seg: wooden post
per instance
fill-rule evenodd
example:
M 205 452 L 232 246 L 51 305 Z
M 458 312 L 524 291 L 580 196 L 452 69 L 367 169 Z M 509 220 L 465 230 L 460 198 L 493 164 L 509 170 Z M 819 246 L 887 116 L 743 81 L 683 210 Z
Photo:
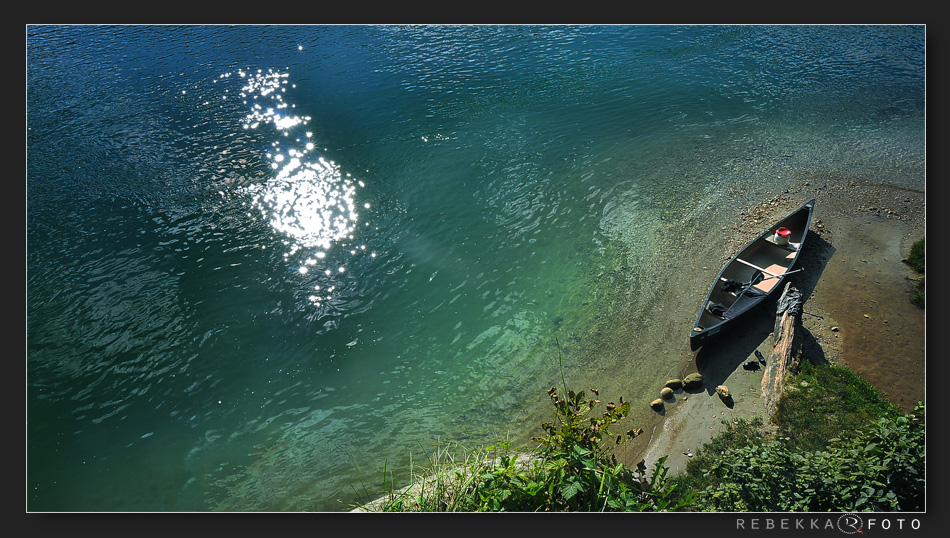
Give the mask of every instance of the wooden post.
M 785 287 L 778 303 L 773 334 L 773 348 L 767 359 L 762 381 L 762 395 L 765 399 L 766 416 L 770 419 L 774 412 L 783 389 L 786 376 L 797 368 L 801 350 L 801 319 L 803 299 L 800 291 L 788 282 Z

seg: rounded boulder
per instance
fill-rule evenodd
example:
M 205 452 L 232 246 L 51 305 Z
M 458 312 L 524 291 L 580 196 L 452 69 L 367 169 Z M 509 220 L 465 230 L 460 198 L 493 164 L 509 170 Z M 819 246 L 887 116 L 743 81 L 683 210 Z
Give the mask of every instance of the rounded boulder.
M 702 387 L 703 379 L 702 375 L 697 372 L 696 373 L 692 373 L 686 376 L 683 381 L 683 385 L 685 389 L 696 389 Z

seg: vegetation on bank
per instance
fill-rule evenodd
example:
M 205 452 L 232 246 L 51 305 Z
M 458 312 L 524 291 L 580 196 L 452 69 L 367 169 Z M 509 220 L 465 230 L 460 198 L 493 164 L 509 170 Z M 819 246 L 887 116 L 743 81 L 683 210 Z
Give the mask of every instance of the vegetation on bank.
M 634 470 L 616 460 L 614 449 L 640 432 L 619 426 L 629 412 L 629 402 L 601 403 L 597 390 L 561 393 L 555 388 L 548 390 L 555 412 L 553 421 L 543 424 L 537 447 L 526 454 L 513 451 L 508 443 L 499 443 L 487 449 L 466 454 L 459 463 L 450 450 L 442 450 L 416 476 L 414 487 L 392 492 L 380 502 L 363 509 L 375 511 L 639 511 L 922 511 L 924 492 L 924 408 L 921 404 L 905 415 L 874 388 L 848 369 L 831 365 L 816 366 L 804 360 L 798 373 L 789 379 L 774 418 L 775 426 L 765 428 L 760 418 L 732 421 L 691 460 L 682 474 L 670 477 L 663 457 L 649 470 L 643 461 Z
M 622 399 L 604 404 L 598 399 L 599 391 L 591 388 L 592 397 L 581 391 L 568 391 L 564 396 L 553 387 L 547 391 L 555 410 L 554 421 L 542 424 L 543 435 L 536 438 L 538 445 L 529 455 L 512 451 L 509 443 L 499 443 L 485 450 L 467 454 L 461 464 L 456 464 L 452 453 L 446 449 L 437 453 L 435 465 L 425 468 L 416 478 L 414 487 L 391 493 L 384 501 L 368 509 L 375 511 L 459 511 L 467 512 L 500 511 L 532 512 L 541 511 L 669 511 L 683 509 L 692 502 L 692 494 L 675 495 L 676 486 L 672 484 L 663 458 L 649 470 L 643 462 L 634 470 L 619 462 L 611 449 L 638 435 L 642 430 L 629 429 L 615 433 L 629 413 L 630 404 Z
M 690 508 L 700 511 L 757 511 L 780 512 L 813 511 L 918 511 L 924 508 L 925 465 L 924 408 L 920 403 L 911 413 L 903 414 L 871 385 L 846 368 L 830 365 L 815 366 L 805 360 L 799 373 L 789 379 L 774 418 L 775 428 L 768 434 L 759 419 L 733 421 L 694 458 L 688 462 L 686 471 L 673 481 L 681 490 L 697 492 L 697 501 Z
M 925 238 L 923 237 L 916 242 L 912 246 L 906 261 L 917 273 L 922 275 L 916 282 L 911 298 L 911 302 L 915 305 L 921 308 L 925 308 Z

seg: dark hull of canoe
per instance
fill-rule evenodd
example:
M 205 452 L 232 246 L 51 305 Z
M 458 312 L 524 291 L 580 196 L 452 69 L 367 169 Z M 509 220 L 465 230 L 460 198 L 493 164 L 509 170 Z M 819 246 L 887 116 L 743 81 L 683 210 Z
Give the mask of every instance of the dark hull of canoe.
M 786 217 L 778 221 L 746 245 L 728 261 L 717 276 L 703 302 L 689 335 L 690 348 L 694 352 L 712 339 L 723 335 L 746 313 L 753 310 L 781 288 L 788 274 L 796 271 L 795 267 L 804 244 L 810 226 L 816 199 L 812 199 Z M 780 239 L 776 240 L 776 230 L 781 228 L 788 230 L 787 244 Z

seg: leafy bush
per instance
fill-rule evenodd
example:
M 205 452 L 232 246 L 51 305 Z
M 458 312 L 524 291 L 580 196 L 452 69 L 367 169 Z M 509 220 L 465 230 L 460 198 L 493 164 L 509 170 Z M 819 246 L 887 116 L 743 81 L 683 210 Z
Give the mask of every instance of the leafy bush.
M 763 422 L 760 417 L 755 417 L 750 420 L 739 418 L 728 421 L 722 420 L 726 427 L 708 442 L 695 456 L 687 461 L 686 470 L 672 479 L 676 486 L 676 494 L 695 493 L 703 490 L 717 481 L 716 477 L 710 475 L 708 471 L 722 455 L 764 441 Z
M 612 440 L 619 444 L 636 436 L 639 432 L 632 429 L 613 438 L 610 428 L 619 422 L 629 414 L 630 405 L 621 398 L 619 404 L 607 403 L 601 417 L 587 417 L 600 400 L 587 398 L 584 392 L 569 391 L 563 399 L 553 386 L 548 392 L 555 407 L 555 421 L 542 424 L 542 428 L 548 434 L 537 439 L 541 443 L 538 452 L 544 464 L 545 496 L 539 508 L 545 510 L 598 511 L 648 511 L 681 509 L 692 501 L 692 497 L 686 496 L 673 501 L 673 488 L 667 476 L 666 457 L 661 458 L 648 474 L 645 462 L 641 461 L 635 470 L 619 463 L 604 441 Z M 596 397 L 599 393 L 591 389 Z
M 921 308 L 925 308 L 925 277 L 922 276 L 917 280 L 915 285 L 914 290 L 911 295 L 911 303 Z
M 923 274 L 925 271 L 925 238 L 923 237 L 912 245 L 910 252 L 907 259 L 907 263 L 917 272 Z
M 922 238 L 913 244 L 907 259 L 907 262 L 914 270 L 923 275 L 925 272 L 925 238 Z M 911 303 L 921 308 L 925 308 L 925 280 L 923 276 L 917 280 L 911 296 Z
M 697 508 L 710 511 L 917 511 L 923 509 L 924 489 L 924 450 L 923 405 L 919 404 L 912 413 L 895 418 L 886 417 L 860 430 L 851 438 L 832 437 L 825 449 L 806 452 L 790 449 L 788 436 L 775 439 L 758 438 L 748 445 L 722 454 L 709 465 L 705 475 L 711 484 L 700 493 Z

